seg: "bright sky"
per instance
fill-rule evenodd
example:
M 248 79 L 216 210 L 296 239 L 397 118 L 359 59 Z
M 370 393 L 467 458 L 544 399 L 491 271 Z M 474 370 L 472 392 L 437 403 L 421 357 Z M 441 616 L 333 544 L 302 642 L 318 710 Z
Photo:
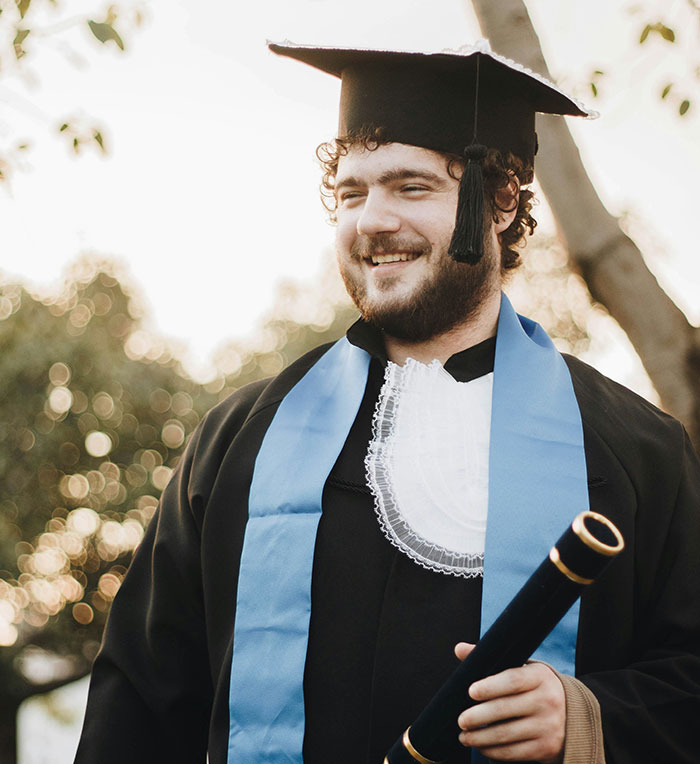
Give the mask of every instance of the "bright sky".
M 0 101 L 9 105 L 0 119 L 0 146 L 9 141 L 10 125 L 35 138 L 23 172 L 15 172 L 9 193 L 0 189 L 1 268 L 41 287 L 56 282 L 66 264 L 87 251 L 121 259 L 148 300 L 153 328 L 189 344 L 192 359 L 203 363 L 225 339 L 243 336 L 270 306 L 278 279 L 314 280 L 332 249 L 333 235 L 318 201 L 319 170 L 313 154 L 317 143 L 334 135 L 339 87 L 335 79 L 266 52 L 265 39 L 370 47 L 425 49 L 456 47 L 479 36 L 477 24 L 466 0 L 263 0 L 245 4 L 212 0 L 150 0 L 143 28 L 126 34 L 128 54 L 90 44 L 89 31 L 77 28 L 46 39 L 47 50 L 32 58 L 29 69 L 39 83 L 27 92 L 11 73 L 0 80 Z M 651 264 L 693 320 L 700 320 L 700 267 L 695 244 L 695 195 L 690 181 L 700 173 L 700 146 L 697 115 L 681 120 L 657 100 L 668 71 L 681 69 L 675 47 L 651 38 L 643 50 L 635 43 L 647 15 L 630 16 L 625 0 L 589 0 L 585 3 L 532 0 L 528 4 L 555 78 L 604 114 L 598 122 L 570 121 L 590 174 L 612 213 L 629 213 Z M 77 161 L 58 138 L 46 137 L 52 124 L 39 116 L 42 112 L 57 119 L 87 114 L 103 123 L 110 154 L 106 160 L 89 149 Z M 602 97 L 593 102 L 586 83 L 596 67 L 607 72 L 599 82 Z M 93 0 L 72 0 L 70 12 L 103 8 Z M 59 51 L 70 46 L 84 64 L 76 69 Z

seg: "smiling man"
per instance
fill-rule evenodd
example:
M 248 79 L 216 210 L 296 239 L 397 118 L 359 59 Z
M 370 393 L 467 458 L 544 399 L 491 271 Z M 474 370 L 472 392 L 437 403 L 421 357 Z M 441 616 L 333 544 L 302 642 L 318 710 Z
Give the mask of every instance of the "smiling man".
M 499 237 L 513 222 L 517 208 L 517 183 L 513 182 L 499 190 L 500 212 L 487 231 L 485 240 L 486 256 L 468 268 L 457 262 L 447 253 L 453 234 L 458 198 L 458 179 L 449 173 L 450 160 L 437 152 L 398 143 L 369 147 L 362 144 L 355 146 L 338 160 L 338 176 L 333 189 L 337 206 L 337 231 L 336 240 L 339 268 L 347 290 L 366 321 L 379 327 L 384 333 L 389 358 L 403 362 L 408 356 L 429 362 L 435 357 L 444 362 L 454 353 L 494 335 L 500 306 L 501 271 L 498 259 Z
M 477 681 L 467 691 L 478 703 L 455 718 L 449 764 L 492 761 L 697 763 L 699 748 L 693 724 L 700 712 L 700 466 L 681 424 L 574 358 L 560 356 L 540 326 L 516 314 L 502 293 L 503 277 L 519 263 L 518 243 L 533 229 L 531 180 L 536 149 L 535 112 L 584 115 L 585 109 L 550 84 L 484 48 L 428 55 L 272 45 L 272 50 L 341 77 L 339 137 L 320 147 L 324 194 L 337 224 L 337 254 L 341 275 L 362 316 L 339 343 L 314 349 L 275 378 L 244 387 L 209 413 L 193 436 L 116 599 L 94 669 L 78 762 L 210 762 L 214 764 L 381 764 L 385 755 L 524 582 L 574 516 L 589 506 L 613 520 L 627 541 L 625 551 L 545 639 L 533 662 Z

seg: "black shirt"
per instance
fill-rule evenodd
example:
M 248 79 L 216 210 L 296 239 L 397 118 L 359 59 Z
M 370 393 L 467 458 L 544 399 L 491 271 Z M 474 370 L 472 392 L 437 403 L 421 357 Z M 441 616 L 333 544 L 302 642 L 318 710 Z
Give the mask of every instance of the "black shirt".
M 361 319 L 348 330 L 348 340 L 372 355 L 366 390 L 357 417 L 326 485 L 315 555 L 309 646 L 304 685 L 307 712 L 304 764 L 322 764 L 328 761 L 328 739 L 343 740 L 342 750 L 334 749 L 335 764 L 354 764 L 361 761 L 379 764 L 395 740 L 407 728 L 458 663 L 452 648 L 459 641 L 475 642 L 479 635 L 482 577 L 465 578 L 426 569 L 392 545 L 381 531 L 365 472 L 364 460 L 372 434 L 372 419 L 383 380 L 387 359 L 382 334 Z M 467 382 L 493 370 L 496 338 L 492 338 L 452 356 L 444 366 L 458 381 Z M 461 750 L 449 763 L 469 761 L 467 750 Z

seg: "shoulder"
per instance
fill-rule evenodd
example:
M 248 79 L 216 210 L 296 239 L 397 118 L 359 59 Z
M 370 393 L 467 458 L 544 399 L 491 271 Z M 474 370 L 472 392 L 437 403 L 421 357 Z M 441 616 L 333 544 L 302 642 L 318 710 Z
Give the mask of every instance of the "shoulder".
M 245 427 L 259 419 L 265 419 L 268 423 L 282 399 L 332 345 L 334 343 L 327 343 L 308 352 L 289 365 L 276 377 L 259 380 L 241 387 L 207 412 L 192 438 L 191 449 L 195 459 L 205 451 L 208 459 L 215 458 L 217 453 L 222 456 L 238 433 Z M 263 412 L 268 412 L 269 416 L 265 417 Z
M 634 412 L 635 416 L 641 418 L 647 423 L 659 426 L 677 424 L 676 420 L 653 404 L 623 385 L 614 381 L 583 361 L 570 355 L 563 354 L 571 375 L 577 397 L 598 408 L 607 415 L 624 415 L 630 412 Z
M 629 467 L 641 469 L 645 463 L 663 453 L 665 462 L 674 453 L 680 454 L 683 450 L 685 438 L 684 429 L 680 422 L 645 399 L 622 385 L 612 380 L 581 360 L 565 354 L 564 359 L 570 371 L 574 389 L 581 412 L 585 432 L 589 438 L 596 437 L 603 441 L 617 457 Z

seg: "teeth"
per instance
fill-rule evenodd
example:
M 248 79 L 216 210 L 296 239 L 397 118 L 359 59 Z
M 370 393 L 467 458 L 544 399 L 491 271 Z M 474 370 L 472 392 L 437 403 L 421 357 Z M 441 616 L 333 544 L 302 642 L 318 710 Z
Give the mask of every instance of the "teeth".
M 418 255 L 411 253 L 398 253 L 394 254 L 371 255 L 371 260 L 373 265 L 377 265 L 387 263 L 415 260 Z

